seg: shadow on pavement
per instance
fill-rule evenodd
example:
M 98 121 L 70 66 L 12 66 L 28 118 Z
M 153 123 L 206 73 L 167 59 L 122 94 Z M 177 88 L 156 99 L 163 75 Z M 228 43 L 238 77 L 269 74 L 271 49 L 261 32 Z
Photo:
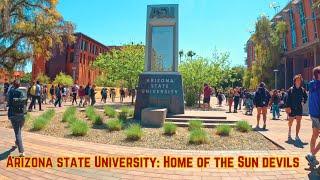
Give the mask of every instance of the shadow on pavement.
M 7 159 L 10 154 L 17 148 L 13 146 L 12 148 L 0 154 L 0 161 Z

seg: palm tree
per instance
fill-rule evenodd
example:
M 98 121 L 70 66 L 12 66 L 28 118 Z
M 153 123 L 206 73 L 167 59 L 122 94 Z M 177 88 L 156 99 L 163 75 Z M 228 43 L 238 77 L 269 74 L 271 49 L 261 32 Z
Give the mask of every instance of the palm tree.
M 187 56 L 191 58 L 192 61 L 192 57 L 196 55 L 196 53 L 191 50 L 187 52 Z
M 182 55 L 183 57 L 184 53 L 183 50 L 181 50 L 179 52 L 180 62 L 181 64 Z

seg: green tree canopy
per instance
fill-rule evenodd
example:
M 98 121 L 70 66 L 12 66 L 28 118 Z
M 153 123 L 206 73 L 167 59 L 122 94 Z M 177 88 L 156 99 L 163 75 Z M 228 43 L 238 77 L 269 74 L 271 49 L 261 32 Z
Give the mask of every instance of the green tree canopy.
M 23 83 L 30 83 L 32 79 L 32 74 L 29 72 L 26 73 L 21 77 L 20 82 Z
M 1 0 L 0 3 L 0 66 L 11 72 L 13 71 L 16 65 L 21 64 L 26 60 L 34 57 L 40 55 L 45 59 L 50 58 L 52 48 L 62 48 L 63 44 L 63 38 L 65 38 L 69 43 L 74 41 L 73 31 L 74 27 L 72 23 L 65 21 L 57 10 L 56 5 L 57 7 L 58 0 Z
M 63 85 L 70 86 L 73 84 L 73 78 L 69 75 L 64 74 L 64 73 L 61 72 L 57 75 L 56 76 L 53 83 L 55 84 L 59 84 Z
M 114 48 L 109 52 L 105 54 L 100 54 L 94 62 L 93 67 L 98 69 L 104 74 L 98 78 L 101 84 L 101 79 L 106 82 L 106 85 L 110 84 L 114 84 L 119 86 L 123 86 L 131 89 L 137 86 L 139 74 L 143 72 L 144 66 L 144 46 L 140 44 L 128 44 L 130 45 L 125 45 L 119 48 Z

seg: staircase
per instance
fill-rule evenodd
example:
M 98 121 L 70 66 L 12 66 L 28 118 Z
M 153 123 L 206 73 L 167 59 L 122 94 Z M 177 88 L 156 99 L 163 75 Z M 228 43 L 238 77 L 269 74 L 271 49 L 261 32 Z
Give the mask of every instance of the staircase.
M 188 122 L 191 120 L 198 120 L 203 122 L 203 126 L 206 128 L 213 128 L 219 125 L 226 125 L 235 126 L 235 125 L 237 121 L 233 120 L 227 120 L 227 118 L 223 116 L 196 116 L 186 115 L 180 114 L 182 115 L 168 115 L 166 119 L 165 118 L 165 122 L 171 122 L 175 124 L 179 127 L 188 127 Z

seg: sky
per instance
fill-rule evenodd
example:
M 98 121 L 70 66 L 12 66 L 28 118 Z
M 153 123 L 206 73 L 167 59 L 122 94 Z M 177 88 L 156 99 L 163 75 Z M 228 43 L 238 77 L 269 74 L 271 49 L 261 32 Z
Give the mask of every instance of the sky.
M 272 18 L 275 14 L 275 10 L 269 7 L 270 3 L 275 2 L 282 8 L 288 3 L 288 0 L 195 0 L 59 0 L 58 9 L 66 21 L 72 21 L 76 26 L 76 31 L 81 32 L 89 36 L 106 45 L 121 45 L 132 42 L 141 43 L 145 43 L 146 25 L 146 15 L 147 5 L 156 4 L 179 4 L 179 48 L 186 52 L 190 50 L 194 51 L 199 56 L 210 58 L 216 48 L 220 52 L 230 52 L 231 65 L 243 65 L 246 55 L 244 51 L 244 46 L 250 35 L 250 31 L 253 31 L 255 22 L 261 14 L 265 14 Z

